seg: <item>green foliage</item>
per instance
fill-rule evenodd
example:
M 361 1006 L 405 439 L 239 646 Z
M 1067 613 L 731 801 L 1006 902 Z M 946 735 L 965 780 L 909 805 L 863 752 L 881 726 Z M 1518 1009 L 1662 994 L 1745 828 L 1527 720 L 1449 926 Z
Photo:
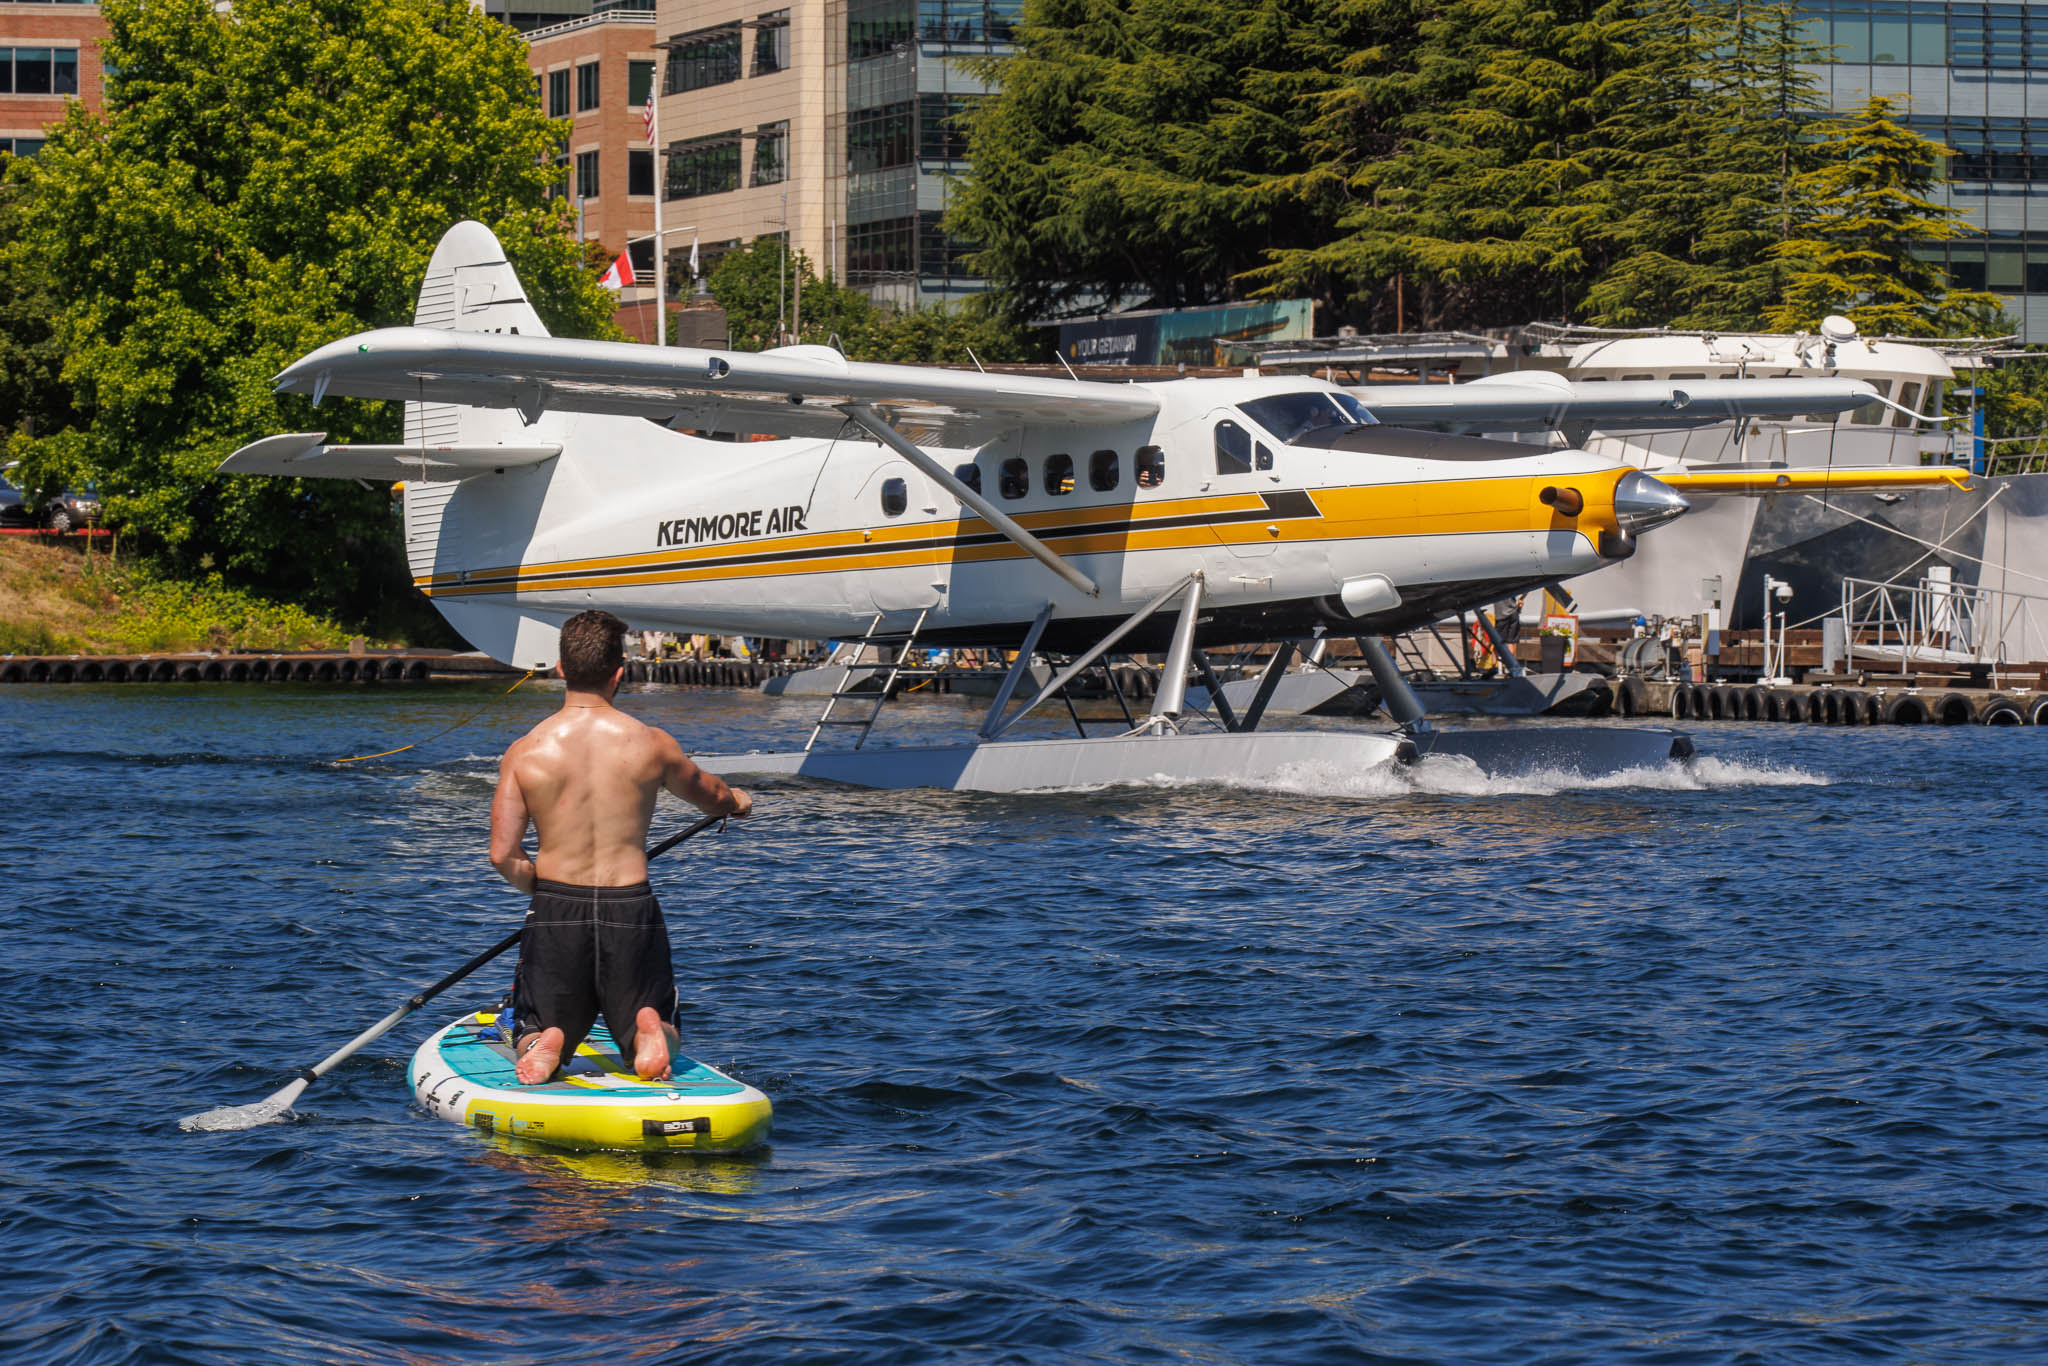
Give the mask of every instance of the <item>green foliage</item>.
M 1949 290 L 1943 268 L 1913 255 L 1914 244 L 1950 240 L 1973 231 L 1955 210 L 1929 199 L 1945 149 L 1894 120 L 1898 99 L 1876 96 L 1855 114 L 1827 120 L 1815 129 L 1822 150 L 1819 163 L 1793 180 L 1794 197 L 1800 204 L 1797 232 L 1775 248 L 1775 255 L 1790 268 L 1784 297 L 1765 316 L 1774 330 L 1790 331 L 1814 327 L 1829 313 L 1846 314 L 1866 335 L 1958 335 L 1984 327 L 2000 308 L 2001 299 L 1987 292 Z
M 1258 264 L 1268 248 L 1307 247 L 1323 239 L 1340 206 L 1344 180 L 1310 153 L 1303 124 L 1315 101 L 1339 90 L 1337 71 L 1359 44 L 1370 5 L 1318 3 L 1314 0 L 1220 0 L 1197 6 L 1174 0 L 1028 0 L 1017 33 L 1017 54 L 988 64 L 1001 91 L 966 117 L 974 175 L 958 190 L 948 228 L 982 247 L 969 263 L 994 283 L 1011 317 L 1024 321 L 1087 304 L 1185 306 L 1232 298 L 1234 276 Z
M 25 448 L 26 470 L 45 482 L 97 478 L 111 522 L 135 532 L 181 569 L 217 562 L 232 581 L 362 614 L 397 591 L 396 527 L 385 495 L 343 482 L 217 477 L 217 463 L 243 442 L 281 430 L 326 430 L 338 440 L 396 440 L 401 416 L 394 405 L 332 400 L 316 415 L 305 400 L 272 395 L 271 376 L 302 353 L 351 331 L 409 321 L 419 279 L 436 240 L 456 220 L 475 217 L 496 230 L 549 326 L 577 336 L 609 333 L 610 301 L 585 268 L 562 202 L 545 200 L 562 131 L 540 113 L 519 37 L 459 0 L 240 0 L 230 9 L 202 0 L 105 0 L 109 87 L 104 120 L 76 105 L 33 164 L 13 170 L 24 194 L 12 250 L 63 304 L 58 326 L 79 424 Z
M 2048 416 L 2048 354 L 2037 353 L 2005 362 L 1982 377 L 1986 435 L 1996 441 L 1990 448 L 1995 471 L 2006 472 L 2027 469 L 2048 469 Z
M 897 312 L 875 306 L 863 293 L 816 276 L 805 252 L 791 252 L 785 260 L 780 239 L 760 239 L 726 254 L 709 277 L 709 289 L 726 314 L 736 350 L 761 350 L 774 345 L 779 325 L 791 329 L 793 343 L 836 344 L 848 358 L 863 361 L 969 363 L 969 349 L 984 362 L 1023 360 L 1030 352 L 1025 334 L 994 313 L 987 298 L 974 297 L 951 309 L 937 307 Z
M 0 156 L 0 244 L 0 433 L 44 433 L 61 429 L 71 418 L 68 392 L 61 380 L 63 348 L 58 331 L 59 308 L 47 276 L 32 268 L 20 246 L 22 179 L 26 163 Z

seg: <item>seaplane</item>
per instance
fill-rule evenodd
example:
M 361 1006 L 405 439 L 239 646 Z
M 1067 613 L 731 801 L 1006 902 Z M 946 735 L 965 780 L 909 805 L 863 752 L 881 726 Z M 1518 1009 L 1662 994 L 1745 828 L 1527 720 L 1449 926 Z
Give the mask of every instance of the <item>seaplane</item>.
M 1013 791 L 1161 780 L 1277 780 L 1305 767 L 1347 770 L 1458 754 L 1492 773 L 1551 768 L 1597 773 L 1684 761 L 1692 745 L 1669 729 L 1605 727 L 1457 730 L 1430 727 L 1379 638 L 1613 563 L 1691 506 L 1687 494 L 1949 483 L 1953 470 L 1698 472 L 1666 479 L 1588 452 L 1392 425 L 1352 393 L 1313 378 L 1248 376 L 1121 384 L 851 361 L 831 346 L 798 345 L 751 353 L 550 337 L 493 233 L 466 221 L 443 236 L 428 265 L 412 326 L 372 330 L 318 347 L 276 376 L 278 392 L 404 402 L 404 445 L 330 444 L 319 431 L 270 436 L 235 451 L 224 474 L 396 481 L 402 485 L 404 543 L 415 585 L 476 648 L 521 668 L 553 665 L 561 621 L 588 607 L 608 608 L 639 629 L 991 648 L 1016 653 L 974 741 L 952 745 L 867 745 L 872 714 L 849 744 L 821 743 L 822 723 L 801 751 L 699 756 L 726 775 L 793 775 L 868 786 Z M 1386 732 L 1261 729 L 1262 714 L 1298 643 L 1337 633 L 1357 638 L 1399 725 Z M 1112 652 L 1165 653 L 1149 712 L 1118 734 L 1014 739 L 1016 723 Z M 1736 382 L 1664 400 L 1688 414 L 1847 411 L 1879 397 L 1866 383 L 1824 379 Z M 1186 685 L 1217 645 L 1285 641 L 1245 707 L 1189 708 Z M 1063 661 L 1049 680 L 1031 671 L 1039 655 Z

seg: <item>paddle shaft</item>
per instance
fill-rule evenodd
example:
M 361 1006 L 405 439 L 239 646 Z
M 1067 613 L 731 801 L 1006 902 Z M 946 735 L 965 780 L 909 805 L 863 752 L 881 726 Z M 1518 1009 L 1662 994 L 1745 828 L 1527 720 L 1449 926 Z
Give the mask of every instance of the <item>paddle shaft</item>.
M 474 957 L 431 986 L 420 991 L 391 1013 L 320 1062 L 298 1074 L 300 1084 L 308 1084 L 394 1027 L 412 1013 L 518 943 L 524 930 L 514 931 L 498 943 Z M 650 861 L 697 833 L 725 819 L 722 814 L 705 817 L 649 849 L 646 856 Z

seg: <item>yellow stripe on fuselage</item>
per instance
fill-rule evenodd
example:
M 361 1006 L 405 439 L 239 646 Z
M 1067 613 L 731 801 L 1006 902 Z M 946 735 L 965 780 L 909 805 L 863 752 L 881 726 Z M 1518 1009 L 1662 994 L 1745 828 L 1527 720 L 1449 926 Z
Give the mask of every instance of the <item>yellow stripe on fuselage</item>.
M 1062 555 L 1080 555 L 1212 547 L 1218 544 L 1287 543 L 1487 532 L 1577 530 L 1592 539 L 1613 526 L 1613 484 L 1630 470 L 1619 467 L 1576 475 L 1500 477 L 1274 491 L 1307 494 L 1316 504 L 1317 516 L 1274 515 L 1257 492 L 1080 506 L 1024 513 L 1017 520 Z M 1023 559 L 1025 552 L 977 516 L 881 526 L 436 574 L 414 579 L 429 596 L 458 596 L 644 586 Z M 1538 499 L 1543 487 L 1577 488 L 1585 504 L 1578 517 L 1564 517 Z M 1089 532 L 1086 527 L 1129 519 L 1125 526 Z

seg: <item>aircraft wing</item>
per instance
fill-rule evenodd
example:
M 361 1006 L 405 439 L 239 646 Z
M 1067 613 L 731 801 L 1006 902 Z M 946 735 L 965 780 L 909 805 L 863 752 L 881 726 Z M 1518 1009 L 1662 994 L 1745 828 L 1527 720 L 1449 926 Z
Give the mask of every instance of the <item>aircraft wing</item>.
M 1543 430 L 1561 428 L 1683 428 L 1738 418 L 1791 418 L 1809 414 L 1832 417 L 1880 398 L 1878 391 L 1865 381 L 1837 378 L 1596 381 L 1571 381 L 1551 371 L 1525 371 L 1457 384 L 1369 385 L 1350 389 L 1384 423 L 1406 426 L 1440 426 L 1455 431 Z
M 1780 493 L 1911 490 L 1948 487 L 1967 492 L 1969 471 L 1955 466 L 1889 467 L 1803 467 L 1798 469 L 1764 466 L 1649 470 L 1659 482 L 1688 494 L 1753 496 Z
M 920 366 L 850 362 L 830 347 L 806 345 L 753 353 L 402 326 L 359 334 L 319 348 L 279 374 L 276 389 L 321 400 L 326 394 L 515 409 L 531 422 L 550 409 L 647 417 L 675 426 L 786 436 L 830 435 L 842 431 L 846 418 L 836 405 L 852 401 L 871 403 L 914 439 L 948 446 L 977 444 L 1018 425 L 1100 424 L 1142 419 L 1157 412 L 1157 397 L 1139 386 L 953 371 Z
M 455 480 L 514 467 L 541 463 L 560 454 L 559 444 L 511 446 L 437 446 L 325 445 L 326 432 L 282 434 L 258 440 L 235 451 L 218 467 L 221 473 L 380 480 Z

